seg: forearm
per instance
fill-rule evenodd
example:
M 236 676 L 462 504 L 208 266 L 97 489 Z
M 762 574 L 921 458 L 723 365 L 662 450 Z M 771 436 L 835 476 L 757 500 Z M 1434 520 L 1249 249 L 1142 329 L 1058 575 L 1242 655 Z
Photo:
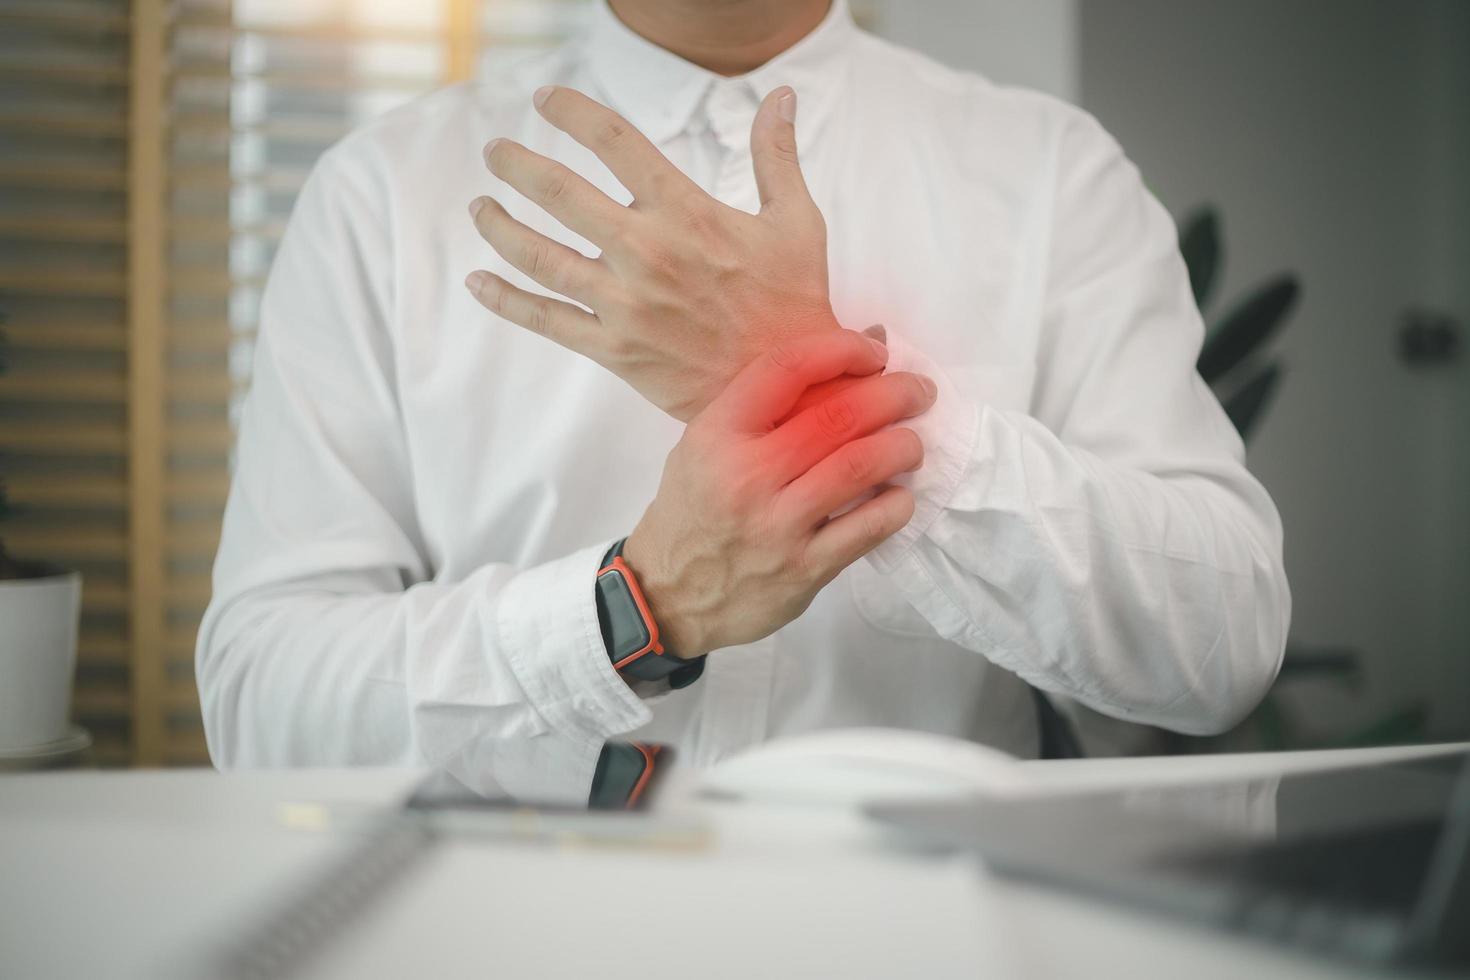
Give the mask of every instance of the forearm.
M 198 656 L 199 685 L 212 757 L 221 766 L 383 764 L 434 763 L 472 738 L 551 733 L 590 743 L 645 723 L 649 712 L 609 667 L 599 633 L 591 587 L 603 544 L 526 571 L 491 564 L 457 584 L 419 583 L 406 589 L 388 572 L 321 573 L 306 581 L 224 592 L 213 605 L 201 631 Z
M 1281 561 L 1281 528 L 1268 496 L 1238 463 L 1222 453 L 1181 461 L 1167 476 L 1066 445 L 1042 424 L 1020 413 L 975 406 L 972 429 L 949 419 L 951 432 L 930 434 L 930 465 L 960 470 L 952 489 L 940 483 L 916 490 L 920 513 L 905 534 L 875 551 L 874 561 L 942 636 L 986 656 L 1040 688 L 1066 695 L 1113 716 L 1195 732 L 1225 729 L 1254 704 L 1274 677 L 1283 651 L 1290 602 Z

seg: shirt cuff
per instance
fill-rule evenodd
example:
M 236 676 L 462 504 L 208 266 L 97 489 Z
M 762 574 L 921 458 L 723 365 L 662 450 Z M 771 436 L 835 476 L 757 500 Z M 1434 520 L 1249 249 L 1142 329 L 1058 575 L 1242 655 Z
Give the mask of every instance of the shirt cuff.
M 503 590 L 497 607 L 498 635 L 507 660 L 531 703 L 556 732 L 571 737 L 597 741 L 641 727 L 651 719 L 651 711 L 613 669 L 602 639 L 595 601 L 595 584 L 601 561 L 612 542 L 606 542 L 530 569 L 516 576 Z
M 872 551 L 867 558 L 879 572 L 887 574 L 902 560 L 950 502 L 969 468 L 978 431 L 979 408 L 962 393 L 938 364 L 888 329 L 886 343 L 889 350 L 886 372 L 906 371 L 924 375 L 934 380 L 938 388 L 935 404 L 921 416 L 901 422 L 901 426 L 911 428 L 918 434 L 925 449 L 924 463 L 917 472 L 902 475 L 889 482 L 895 485 L 908 487 L 914 496 L 915 508 L 913 516 L 907 525 Z

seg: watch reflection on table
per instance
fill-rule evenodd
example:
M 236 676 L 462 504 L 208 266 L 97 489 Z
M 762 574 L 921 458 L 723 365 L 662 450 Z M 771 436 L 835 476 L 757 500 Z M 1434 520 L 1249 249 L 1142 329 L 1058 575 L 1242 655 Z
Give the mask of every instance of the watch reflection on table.
M 337 928 L 389 889 L 421 857 L 438 844 L 483 839 L 487 846 L 523 845 L 564 847 L 615 846 L 667 851 L 703 851 L 711 838 L 704 820 L 690 811 L 651 809 L 661 776 L 671 767 L 674 752 L 664 745 L 614 740 L 601 745 L 547 735 L 522 739 L 474 739 L 438 763 L 400 807 L 351 821 L 323 820 L 316 829 L 337 833 L 344 839 L 342 848 L 283 887 L 269 904 L 228 939 L 182 957 L 180 976 L 257 977 L 282 975 Z
M 550 735 L 524 739 L 475 739 L 444 760 L 415 788 L 406 805 L 410 810 L 428 813 L 449 810 L 507 810 L 565 813 L 583 811 L 614 812 L 640 810 L 653 798 L 657 781 L 673 763 L 673 751 L 669 746 L 632 741 L 608 741 L 599 747 Z

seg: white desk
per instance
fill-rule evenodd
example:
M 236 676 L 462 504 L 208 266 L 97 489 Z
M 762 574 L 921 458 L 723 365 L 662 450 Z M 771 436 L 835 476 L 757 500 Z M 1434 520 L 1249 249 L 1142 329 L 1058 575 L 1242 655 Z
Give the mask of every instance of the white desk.
M 692 977 L 766 980 L 773 977 L 1187 977 L 1191 980 L 1335 976 L 1331 967 L 1164 920 L 982 875 L 967 859 L 912 856 L 888 849 L 861 819 L 843 813 L 700 803 L 716 830 L 711 847 L 694 853 L 655 853 L 631 849 L 576 850 L 464 840 L 443 841 L 308 962 L 311 977 Z M 322 803 L 340 812 L 388 803 L 402 796 L 418 775 L 400 770 L 217 774 L 210 771 L 27 774 L 0 776 L 0 978 L 154 977 L 188 945 L 224 932 L 312 863 L 342 846 L 343 831 L 294 829 L 281 819 L 291 804 Z M 1222 775 L 1254 776 L 1452 750 L 1441 747 L 1249 756 L 1027 763 L 1039 787 L 1170 784 Z M 652 939 L 627 921 L 637 907 L 658 909 L 681 926 Z M 686 795 L 676 783 L 664 794 L 676 806 Z

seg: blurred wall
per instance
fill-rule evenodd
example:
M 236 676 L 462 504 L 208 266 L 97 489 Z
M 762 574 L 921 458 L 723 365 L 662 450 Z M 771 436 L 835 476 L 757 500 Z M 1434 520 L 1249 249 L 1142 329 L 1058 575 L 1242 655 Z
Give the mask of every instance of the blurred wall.
M 1288 566 L 1295 598 L 1294 635 L 1305 642 L 1356 646 L 1368 657 L 1370 688 L 1362 698 L 1319 692 L 1301 696 L 1298 706 L 1319 730 L 1345 731 L 1422 697 L 1433 701 L 1433 729 L 1446 735 L 1470 732 L 1470 374 L 1466 360 L 1441 368 L 1409 368 L 1395 354 L 1396 325 L 1406 308 L 1429 304 L 1470 320 L 1470 197 L 1470 3 L 1456 0 L 1132 0 L 1128 3 L 1083 3 L 1079 13 L 1081 101 L 1118 137 L 1167 207 L 1177 215 L 1204 201 L 1217 203 L 1224 214 L 1227 262 L 1220 299 L 1231 299 L 1276 270 L 1297 269 L 1305 283 L 1304 304 L 1280 343 L 1289 370 L 1280 395 L 1253 441 L 1249 463 L 1274 494 L 1286 525 Z
M 870 0 L 874 28 L 884 36 L 1004 83 L 1037 88 L 1084 105 L 1117 136 L 1164 204 L 1177 216 L 1206 201 L 1220 205 L 1225 222 L 1226 268 L 1213 312 L 1278 270 L 1296 270 L 1305 282 L 1304 303 L 1279 343 L 1289 370 L 1280 394 L 1252 441 L 1249 464 L 1272 491 L 1283 514 L 1295 604 L 1294 636 L 1307 645 L 1347 645 L 1363 652 L 1368 666 L 1367 690 L 1351 693 L 1308 683 L 1290 698 L 1310 736 L 1349 733 L 1420 699 L 1432 703 L 1431 734 L 1470 736 L 1470 357 L 1442 368 L 1410 369 L 1395 356 L 1396 329 L 1406 308 L 1429 305 L 1470 321 L 1470 4 L 1467 0 L 991 0 Z
M 865 7 L 872 11 L 875 30 L 886 38 L 921 51 L 953 67 L 977 71 L 998 82 L 1034 88 L 1075 102 L 1078 92 L 1078 0 L 869 0 Z

